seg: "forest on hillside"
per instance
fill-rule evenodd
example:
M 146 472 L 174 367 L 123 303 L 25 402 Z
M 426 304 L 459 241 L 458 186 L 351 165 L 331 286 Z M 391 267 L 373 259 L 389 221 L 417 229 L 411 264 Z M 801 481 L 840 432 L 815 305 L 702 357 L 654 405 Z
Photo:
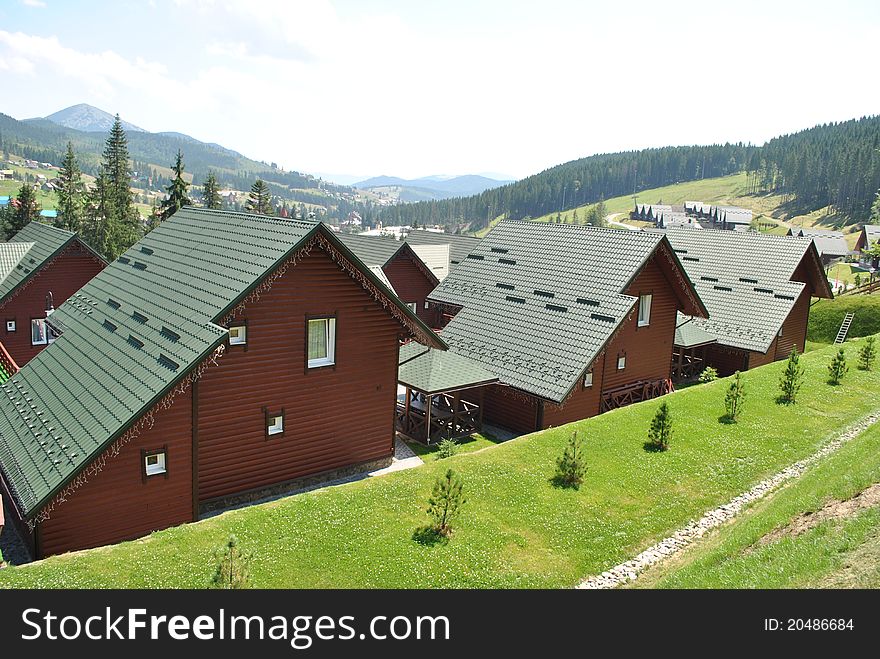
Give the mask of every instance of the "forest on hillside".
M 495 217 L 502 216 L 512 219 L 524 219 L 566 210 L 612 197 L 634 194 L 647 189 L 745 171 L 749 173 L 753 193 L 772 193 L 785 195 L 793 209 L 807 212 L 830 205 L 833 211 L 850 221 L 865 220 L 880 185 L 880 117 L 874 116 L 850 121 L 828 124 L 772 139 L 762 146 L 735 144 L 700 146 L 668 147 L 593 156 L 562 164 L 511 184 L 473 196 L 395 206 L 381 211 L 377 216 L 386 224 L 438 224 L 456 228 L 466 225 L 471 231 L 483 228 Z

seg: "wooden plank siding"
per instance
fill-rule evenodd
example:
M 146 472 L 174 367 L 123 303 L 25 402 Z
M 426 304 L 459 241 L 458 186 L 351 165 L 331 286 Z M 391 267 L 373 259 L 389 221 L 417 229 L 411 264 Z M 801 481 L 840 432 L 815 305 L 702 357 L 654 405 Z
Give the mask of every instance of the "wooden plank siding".
M 607 355 L 603 354 L 596 361 L 593 367 L 593 385 L 589 387 L 584 387 L 583 377 L 576 386 L 575 390 L 562 406 L 551 403 L 545 403 L 544 412 L 544 427 L 547 428 L 561 425 L 575 420 L 592 417 L 599 413 L 601 404 L 601 394 L 603 387 L 603 376 Z
M 232 346 L 216 367 L 207 370 L 199 384 L 199 501 L 203 501 L 392 455 L 393 447 L 399 324 L 363 291 L 362 287 L 339 269 L 324 252 L 316 248 L 239 316 L 247 320 L 247 346 Z M 306 316 L 336 315 L 336 366 L 306 370 Z M 284 434 L 266 437 L 264 406 L 270 414 L 284 410 Z
M 75 241 L 50 263 L 44 267 L 29 281 L 24 284 L 22 290 L 0 307 L 0 330 L 3 343 L 18 365 L 22 366 L 44 349 L 47 345 L 32 345 L 30 321 L 34 318 L 46 318 L 46 296 L 51 291 L 53 295 L 54 305 L 57 308 L 103 269 L 104 265 Z M 16 320 L 16 332 L 8 332 L 6 324 L 8 320 Z
M 185 393 L 177 395 L 169 408 L 154 415 L 154 425 L 140 434 L 136 440 L 126 445 L 116 457 L 109 458 L 103 469 L 53 510 L 49 519 L 38 525 L 38 558 L 67 551 L 95 547 L 143 536 L 153 531 L 181 524 L 193 520 L 192 492 L 192 386 Z M 154 450 L 167 446 L 167 475 L 150 476 L 144 480 L 141 450 Z
M 536 430 L 537 424 L 538 399 L 523 392 L 515 391 L 508 387 L 497 385 L 490 385 L 485 388 L 483 407 L 483 416 L 484 422 L 503 427 L 519 433 L 529 433 Z
M 425 300 L 435 287 L 435 281 L 428 277 L 424 270 L 415 263 L 413 254 L 406 250 L 402 250 L 391 260 L 382 269 L 400 299 L 407 303 L 416 303 L 416 314 L 425 322 L 431 324 L 435 321 L 436 315 L 434 311 L 425 309 Z

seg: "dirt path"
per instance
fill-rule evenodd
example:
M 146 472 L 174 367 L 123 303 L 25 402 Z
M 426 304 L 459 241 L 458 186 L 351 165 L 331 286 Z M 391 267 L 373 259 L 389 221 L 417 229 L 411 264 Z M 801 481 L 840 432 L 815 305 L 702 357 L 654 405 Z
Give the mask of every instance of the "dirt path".
M 745 506 L 770 494 L 784 483 L 801 475 L 811 466 L 833 452 L 880 420 L 880 409 L 850 427 L 809 456 L 791 465 L 762 481 L 746 492 L 732 499 L 727 503 L 707 512 L 699 520 L 691 522 L 668 537 L 645 550 L 632 559 L 614 566 L 601 574 L 584 579 L 577 587 L 581 589 L 602 589 L 613 588 L 636 579 L 645 570 L 678 553 L 711 530 L 736 517 Z

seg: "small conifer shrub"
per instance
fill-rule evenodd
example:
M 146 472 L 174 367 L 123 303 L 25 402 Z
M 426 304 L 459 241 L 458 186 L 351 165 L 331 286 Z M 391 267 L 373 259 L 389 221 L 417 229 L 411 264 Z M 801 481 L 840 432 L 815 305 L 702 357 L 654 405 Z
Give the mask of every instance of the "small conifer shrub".
M 786 362 L 786 366 L 780 379 L 780 391 L 779 402 L 786 404 L 792 404 L 796 402 L 797 394 L 802 386 L 805 369 L 800 363 L 800 356 L 795 346 L 792 350 Z
M 459 448 L 458 443 L 451 439 L 446 438 L 441 440 L 437 447 L 436 455 L 437 459 L 443 459 L 451 457 L 457 453 Z
M 579 441 L 577 431 L 574 431 L 567 442 L 562 454 L 557 460 L 557 468 L 554 482 L 560 486 L 577 489 L 583 481 L 587 468 L 585 450 L 583 442 Z
M 725 396 L 725 403 L 726 419 L 731 422 L 736 423 L 742 411 L 746 395 L 746 388 L 740 371 L 736 371 Z
M 849 368 L 846 362 L 846 356 L 844 348 L 840 348 L 838 352 L 833 358 L 831 363 L 828 368 L 829 377 L 828 379 L 828 383 L 834 385 L 839 385 L 849 369 Z
M 217 567 L 212 582 L 212 587 L 218 589 L 244 589 L 249 587 L 250 583 L 249 565 L 253 555 L 242 551 L 239 547 L 235 536 L 231 535 L 223 548 L 214 554 L 217 561 Z
M 461 507 L 467 502 L 463 496 L 463 481 L 449 468 L 443 478 L 436 481 L 431 495 L 428 501 L 429 506 L 427 512 L 431 521 L 430 528 L 437 536 L 448 537 L 452 531 L 452 523 L 459 515 Z
M 701 373 L 698 380 L 702 383 L 706 383 L 714 381 L 718 379 L 718 373 L 716 369 L 710 366 L 704 369 Z
M 860 370 L 871 371 L 876 357 L 876 342 L 874 336 L 868 336 L 865 340 L 864 344 L 860 347 L 859 354 L 859 362 L 858 366 Z
M 648 445 L 645 447 L 655 451 L 663 451 L 667 449 L 672 436 L 672 419 L 668 404 L 664 401 L 658 409 L 652 421 L 648 434 Z

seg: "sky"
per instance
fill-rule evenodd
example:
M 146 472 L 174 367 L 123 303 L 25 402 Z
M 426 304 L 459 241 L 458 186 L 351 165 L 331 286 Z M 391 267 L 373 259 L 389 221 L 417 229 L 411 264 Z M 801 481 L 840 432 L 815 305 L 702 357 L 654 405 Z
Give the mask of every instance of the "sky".
M 147 130 L 181 132 L 293 170 L 329 175 L 417 177 L 442 174 L 491 173 L 520 178 L 563 162 L 593 154 L 657 146 L 742 141 L 756 143 L 811 126 L 880 112 L 877 65 L 880 60 L 880 2 L 748 0 L 733 2 L 640 1 L 396 0 L 114 0 L 0 0 L 0 111 L 19 119 L 46 115 L 79 102 L 97 106 Z

